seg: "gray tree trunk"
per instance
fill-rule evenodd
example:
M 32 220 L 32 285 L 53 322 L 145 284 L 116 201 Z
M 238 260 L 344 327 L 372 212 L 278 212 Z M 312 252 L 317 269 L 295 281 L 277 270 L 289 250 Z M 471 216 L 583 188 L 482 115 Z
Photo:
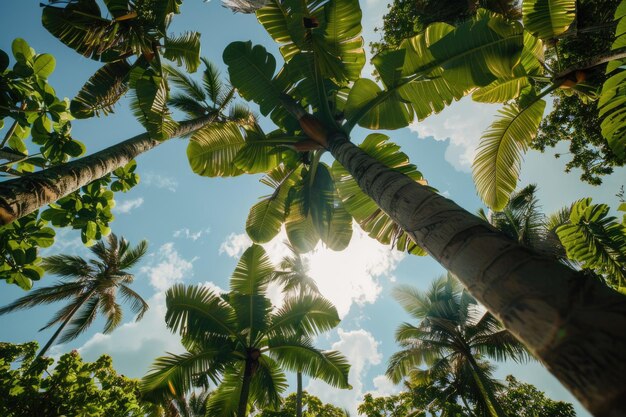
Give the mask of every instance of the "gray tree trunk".
M 472 294 L 514 334 L 529 347 L 534 354 L 581 402 L 596 417 L 626 416 L 626 298 L 596 280 L 592 280 L 556 261 L 536 253 L 518 244 L 485 222 L 444 197 L 381 164 L 353 144 L 342 134 L 335 134 L 328 138 L 330 152 L 354 177 L 363 191 L 368 195 L 423 248 L 444 267 L 458 277 Z
M 157 146 L 162 142 L 153 140 L 148 133 L 143 133 L 91 155 L 57 166 L 11 180 L 0 183 L 0 225 L 5 225 L 31 213 L 36 210 L 67 195 L 125 165 L 139 155 Z M 180 123 L 172 137 L 187 135 L 203 127 L 215 119 L 212 115 Z

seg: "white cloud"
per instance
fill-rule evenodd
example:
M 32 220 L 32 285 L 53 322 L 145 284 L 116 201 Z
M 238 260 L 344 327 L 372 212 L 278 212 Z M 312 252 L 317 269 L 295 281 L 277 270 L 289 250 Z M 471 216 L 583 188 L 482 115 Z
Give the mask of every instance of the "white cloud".
M 231 233 L 221 245 L 219 249 L 219 255 L 226 253 L 230 257 L 236 258 L 240 257 L 243 253 L 252 243 L 249 237 L 245 234 L 239 234 Z
M 209 234 L 211 230 L 210 227 L 203 230 L 196 231 L 192 231 L 188 228 L 184 228 L 177 230 L 173 233 L 173 238 L 184 238 L 189 239 L 193 241 L 197 241 L 201 237 L 206 234 Z
M 158 188 L 166 189 L 172 192 L 175 192 L 178 186 L 178 182 L 174 178 L 168 177 L 152 172 L 148 172 L 142 175 L 142 179 L 144 184 Z
M 174 244 L 170 242 L 161 246 L 156 256 L 157 261 L 151 266 L 145 266 L 141 268 L 141 272 L 148 275 L 151 284 L 157 291 L 165 291 L 172 285 L 181 281 L 186 277 L 192 275 L 192 266 L 193 258 L 191 261 L 183 259 L 174 248 Z
M 472 163 L 482 134 L 490 125 L 493 121 L 500 105 L 481 104 L 474 102 L 469 98 L 465 98 L 460 101 L 451 105 L 438 114 L 432 115 L 420 122 L 415 121 L 408 127 L 411 131 L 415 132 L 422 138 L 431 137 L 439 141 L 450 140 L 445 155 L 446 160 L 459 171 L 470 172 Z
M 382 355 L 379 351 L 379 344 L 369 332 L 363 329 L 348 331 L 338 328 L 339 341 L 332 344 L 331 349 L 340 351 L 350 361 L 351 365 L 349 376 L 349 383 L 353 386 L 352 390 L 343 390 L 330 387 L 322 381 L 316 380 L 311 380 L 306 388 L 308 392 L 318 397 L 324 402 L 331 403 L 339 407 L 348 409 L 352 415 L 357 415 L 356 410 L 364 395 L 364 386 L 363 381 L 369 368 L 373 365 L 377 365 L 381 363 Z
M 373 384 L 376 389 L 366 392 L 375 397 L 387 396 L 396 394 L 401 391 L 401 386 L 392 382 L 387 376 L 383 375 L 377 375 L 373 380 Z
M 139 198 L 128 200 L 123 201 L 119 203 L 114 207 L 114 211 L 126 214 L 139 207 L 144 203 L 144 199 L 140 196 Z
M 384 278 L 394 282 L 393 272 L 404 255 L 401 253 L 381 244 L 368 236 L 355 224 L 353 236 L 349 245 L 345 250 L 338 252 L 325 248 L 320 244 L 311 252 L 304 255 L 310 266 L 309 274 L 316 282 L 321 293 L 335 305 L 341 318 L 345 317 L 354 303 L 361 306 L 375 302 L 382 290 L 380 279 Z M 220 252 L 236 258 L 240 256 L 251 243 L 247 235 L 232 233 L 221 245 Z M 283 231 L 268 244 L 263 245 L 275 266 L 289 251 L 284 243 L 287 234 Z

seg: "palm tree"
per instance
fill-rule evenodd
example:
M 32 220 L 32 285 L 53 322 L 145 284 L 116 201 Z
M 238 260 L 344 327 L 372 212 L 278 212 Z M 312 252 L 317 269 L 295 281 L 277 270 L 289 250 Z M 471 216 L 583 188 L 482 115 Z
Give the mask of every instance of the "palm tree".
M 436 382 L 439 386 L 449 384 L 455 395 L 473 402 L 482 415 L 501 417 L 505 415 L 495 396 L 495 392 L 499 385 L 491 376 L 491 367 L 483 358 L 488 357 L 498 360 L 513 359 L 517 361 L 528 358 L 528 354 L 524 346 L 505 330 L 495 317 L 481 308 L 475 300 L 458 282 L 451 274 L 436 279 L 427 292 L 421 292 L 409 286 L 399 286 L 394 291 L 394 296 L 411 317 L 421 321 L 416 325 L 404 323 L 396 330 L 396 339 L 403 349 L 391 356 L 386 375 L 397 383 L 407 375 L 412 383 L 425 384 Z M 427 369 L 419 369 L 419 365 L 426 365 Z
M 91 325 L 100 312 L 106 319 L 104 333 L 110 333 L 121 324 L 123 316 L 122 308 L 116 299 L 119 291 L 123 300 L 129 302 L 131 310 L 137 315 L 136 320 L 140 320 L 148 309 L 148 305 L 144 299 L 128 286 L 134 281 L 134 277 L 128 270 L 138 263 L 147 251 L 147 241 L 142 241 L 134 248 L 123 238 L 119 239 L 114 233 L 108 236 L 108 245 L 101 240 L 89 249 L 96 258 L 86 260 L 78 256 L 56 255 L 44 259 L 42 265 L 47 272 L 58 275 L 63 278 L 54 285 L 34 290 L 27 295 L 0 309 L 0 315 L 13 311 L 69 299 L 69 304 L 62 308 L 40 331 L 59 324 L 59 327 L 37 355 L 42 357 L 60 336 L 60 344 L 75 339 Z
M 180 355 L 169 354 L 156 360 L 152 370 L 142 381 L 142 391 L 187 392 L 197 378 L 207 378 L 219 385 L 208 401 L 208 415 L 245 417 L 249 402 L 258 408 L 279 405 L 281 392 L 287 387 L 283 369 L 298 371 L 323 380 L 336 387 L 348 388 L 349 363 L 336 351 L 320 351 L 311 344 L 310 336 L 334 327 L 337 321 L 337 313 L 328 301 L 318 296 L 307 294 L 288 299 L 280 309 L 274 311 L 265 293 L 274 269 L 262 246 L 252 245 L 242 256 L 231 278 L 229 293 L 220 295 L 205 287 L 176 285 L 166 292 L 167 315 L 165 319 L 168 327 L 181 335 L 187 352 Z M 303 338 L 298 334 L 301 328 L 309 338 Z
M 212 392 L 205 389 L 198 392 L 193 392 L 188 396 L 181 395 L 177 396 L 168 395 L 167 397 L 158 399 L 154 398 L 144 398 L 147 403 L 145 409 L 146 417 L 205 417 L 207 412 L 207 402 Z
M 314 279 L 308 275 L 308 263 L 294 247 L 286 241 L 285 244 L 291 253 L 283 258 L 280 263 L 280 270 L 274 272 L 273 280 L 281 284 L 284 293 L 288 299 L 295 299 L 302 294 L 310 294 L 321 297 L 320 293 Z M 303 403 L 303 393 L 302 370 L 298 369 L 296 373 L 297 381 L 295 404 L 296 417 L 302 417 Z M 297 325 L 297 335 L 304 341 L 307 337 L 303 327 Z M 337 315 L 337 320 L 333 328 L 339 324 L 339 319 Z
M 125 165 L 138 156 L 164 142 L 160 140 L 155 140 L 151 133 L 145 132 L 88 156 L 22 177 L 0 183 L 0 225 L 7 224 L 67 195 Z M 225 87 L 220 81 L 217 68 L 206 59 L 202 59 L 205 69 L 202 74 L 202 86 L 178 70 L 166 67 L 172 83 L 180 88 L 180 92 L 174 94 L 170 101 L 171 105 L 185 112 L 191 117 L 180 121 L 171 133 L 171 137 L 183 137 L 206 129 L 221 130 L 229 122 L 236 124 L 249 124 L 252 119 L 250 112 L 244 106 L 234 106 L 229 110 L 234 94 L 234 89 Z

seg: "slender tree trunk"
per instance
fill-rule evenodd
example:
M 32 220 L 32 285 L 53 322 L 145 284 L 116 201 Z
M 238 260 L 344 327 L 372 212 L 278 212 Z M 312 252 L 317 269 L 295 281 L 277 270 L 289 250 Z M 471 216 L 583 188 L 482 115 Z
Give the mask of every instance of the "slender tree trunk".
M 471 368 L 472 375 L 477 385 L 489 412 L 492 417 L 507 417 L 507 415 L 504 411 L 495 397 L 494 393 L 485 386 L 485 382 L 481 370 L 472 355 L 468 354 L 466 356 Z
M 163 143 L 152 139 L 148 133 L 143 133 L 98 152 L 76 160 L 15 179 L 0 183 L 0 225 L 8 224 L 30 213 L 75 191 L 81 187 L 110 173 L 116 169 L 123 166 L 139 155 Z M 215 119 L 212 115 L 180 123 L 172 137 L 182 136 L 193 132 L 203 127 Z
M 626 298 L 596 280 L 589 279 L 553 259 L 542 256 L 516 243 L 484 221 L 466 211 L 453 202 L 378 162 L 353 144 L 342 133 L 329 136 L 328 147 L 332 154 L 354 177 L 362 190 L 374 200 L 417 243 L 444 267 L 458 277 L 472 294 L 533 352 L 562 383 L 597 417 L 614 417 L 626 415 L 626 333 Z
M 92 291 L 90 294 L 83 298 L 83 300 L 75 306 L 69 314 L 67 318 L 63 321 L 59 327 L 48 341 L 42 348 L 39 352 L 36 357 L 37 358 L 43 357 L 49 348 L 53 345 L 55 341 L 69 322 L 70 322 L 74 315 L 80 308 L 93 294 Z
M 237 417 L 246 417 L 246 415 L 248 400 L 251 380 L 253 372 L 253 361 L 251 358 L 247 358 L 245 362 L 244 376 L 243 379 L 240 397 L 237 413 Z
M 302 417 L 302 402 L 303 398 L 302 383 L 302 374 L 301 372 L 297 372 L 297 382 L 296 403 L 296 417 Z

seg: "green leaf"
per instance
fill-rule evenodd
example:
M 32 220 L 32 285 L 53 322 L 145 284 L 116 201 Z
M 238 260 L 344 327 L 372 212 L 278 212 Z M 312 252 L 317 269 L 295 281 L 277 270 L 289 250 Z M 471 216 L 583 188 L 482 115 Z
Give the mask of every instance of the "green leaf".
M 422 255 L 426 253 L 411 241 L 397 224 L 384 212 L 377 206 L 375 202 L 362 191 L 354 179 L 341 164 L 335 161 L 332 168 L 335 185 L 344 207 L 365 232 L 371 237 L 386 245 L 394 245 L 398 250 Z M 410 163 L 407 155 L 400 151 L 400 147 L 388 141 L 388 136 L 381 134 L 371 134 L 358 146 L 368 154 L 387 166 L 407 175 L 417 182 L 425 183 L 422 174 Z
M 359 118 L 360 112 L 367 104 L 375 100 L 384 93 L 378 85 L 373 81 L 369 79 L 359 79 L 354 84 L 350 90 L 344 110 L 346 119 L 351 120 L 359 117 L 358 124 L 363 127 L 374 130 L 379 129 L 396 129 L 408 126 L 413 119 L 413 111 L 408 103 L 403 101 L 397 92 L 390 94 L 388 98 L 367 112 Z
M 542 39 L 552 39 L 565 32 L 573 22 L 576 16 L 576 0 L 523 0 L 522 5 L 523 23 L 528 31 Z
M 264 133 L 258 125 L 244 128 L 245 134 L 245 141 L 244 145 L 237 153 L 233 162 L 236 167 L 249 174 L 260 173 L 265 173 L 278 166 L 281 160 L 280 153 L 276 152 L 277 146 L 274 142 L 280 138 L 275 136 L 270 139 Z
M 10 62 L 9 56 L 8 55 L 5 51 L 1 50 L 0 51 L 0 73 L 4 72 L 8 67 Z
M 151 135 L 153 139 L 162 141 L 171 137 L 177 124 L 171 118 L 167 105 L 168 89 L 166 79 L 157 74 L 150 68 L 145 70 L 139 67 L 135 67 L 131 72 L 131 84 L 134 94 L 131 103 L 131 109 L 136 117 Z
M 609 206 L 602 204 L 591 204 L 591 198 L 585 198 L 574 203 L 570 215 L 570 222 L 559 227 L 556 232 L 567 253 L 568 258 L 581 263 L 583 268 L 593 269 L 600 274 L 606 275 L 606 279 L 610 284 L 619 288 L 626 286 L 626 230 L 623 226 L 615 217 L 609 216 Z
M 487 206 L 496 211 L 501 211 L 508 203 L 510 195 L 516 187 L 521 166 L 521 158 L 531 140 L 537 133 L 546 104 L 544 100 L 537 99 L 526 108 L 521 109 L 515 104 L 506 105 L 500 112 L 500 118 L 494 122 L 482 137 L 473 166 L 473 174 L 478 193 Z
M 436 62 L 441 62 L 441 66 L 444 70 L 442 76 L 449 82 L 461 88 L 468 88 L 476 86 L 486 86 L 498 78 L 510 78 L 513 74 L 513 68 L 519 64 L 523 47 L 523 29 L 518 22 L 511 22 L 500 16 L 491 17 L 485 13 L 476 20 L 463 23 L 431 45 L 429 49 Z
M 47 79 L 51 75 L 55 68 L 56 64 L 55 58 L 50 54 L 41 54 L 35 58 L 33 67 L 34 75 L 40 78 Z
M 200 64 L 200 32 L 187 32 L 177 37 L 165 37 L 163 56 L 167 59 L 172 61 L 176 61 L 177 65 L 181 66 L 184 62 L 187 72 L 195 72 Z
M 233 163 L 237 154 L 243 147 L 245 143 L 240 129 L 237 124 L 230 122 L 212 124 L 198 131 L 192 136 L 187 149 L 187 156 L 192 170 L 197 174 L 210 177 L 223 176 L 221 177 L 241 175 L 244 172 Z
M 18 62 L 29 66 L 33 66 L 33 60 L 35 53 L 25 40 L 21 38 L 15 38 L 12 43 L 12 51 L 13 55 Z
M 251 239 L 256 243 L 266 243 L 273 239 L 280 231 L 282 225 L 285 220 L 285 215 L 287 207 L 287 196 L 291 188 L 295 184 L 296 180 L 300 173 L 300 169 L 290 170 L 281 165 L 268 173 L 261 181 L 265 184 L 271 187 L 274 191 L 271 195 L 264 197 L 251 208 L 246 223 L 246 232 Z
M 112 112 L 115 104 L 128 90 L 129 74 L 131 70 L 131 66 L 124 60 L 106 64 L 99 69 L 95 73 L 80 90 L 75 98 L 71 102 L 70 109 L 73 115 L 77 118 L 88 118 L 101 113 L 105 115 Z
M 275 58 L 262 46 L 258 45 L 252 46 L 252 42 L 234 42 L 228 45 L 223 53 L 223 59 L 228 68 L 231 83 L 238 91 L 243 98 L 249 101 L 253 101 L 259 105 L 261 113 L 266 116 L 274 110 L 280 103 L 280 97 L 281 91 L 273 80 L 276 64 Z

